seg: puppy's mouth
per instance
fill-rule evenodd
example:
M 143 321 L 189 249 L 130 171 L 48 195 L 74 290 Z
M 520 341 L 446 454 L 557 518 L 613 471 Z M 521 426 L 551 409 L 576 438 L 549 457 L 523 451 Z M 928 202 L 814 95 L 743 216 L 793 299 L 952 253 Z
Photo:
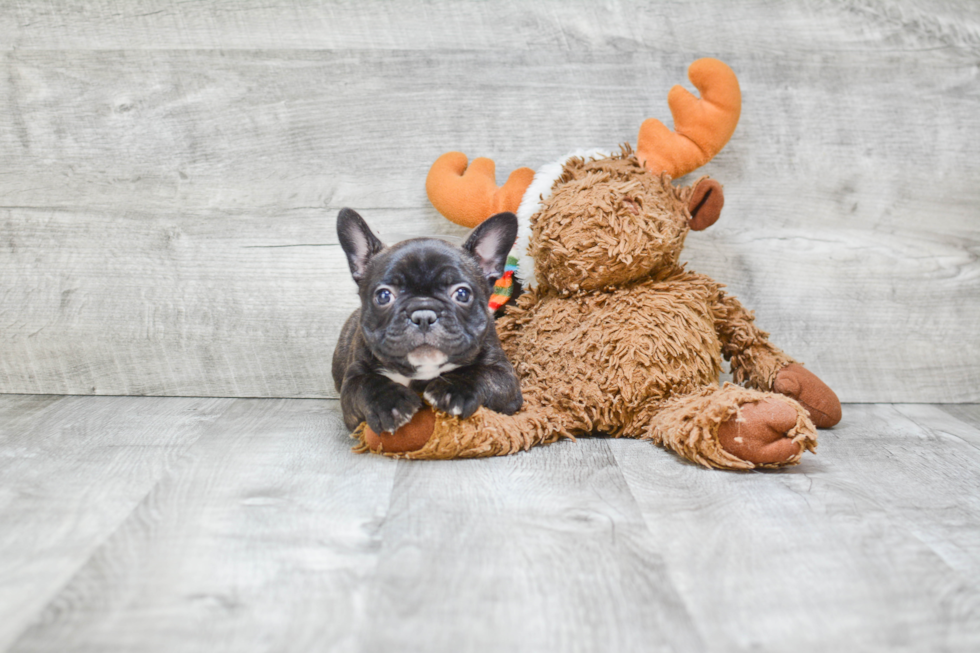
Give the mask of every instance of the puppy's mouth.
M 365 332 L 368 345 L 374 355 L 390 369 L 405 368 L 406 373 L 410 372 L 409 367 L 437 367 L 449 364 L 461 365 L 467 364 L 479 354 L 481 340 L 468 338 L 461 334 L 432 333 L 422 334 L 417 331 L 406 331 L 396 335 L 391 334 L 389 329 L 373 333 Z

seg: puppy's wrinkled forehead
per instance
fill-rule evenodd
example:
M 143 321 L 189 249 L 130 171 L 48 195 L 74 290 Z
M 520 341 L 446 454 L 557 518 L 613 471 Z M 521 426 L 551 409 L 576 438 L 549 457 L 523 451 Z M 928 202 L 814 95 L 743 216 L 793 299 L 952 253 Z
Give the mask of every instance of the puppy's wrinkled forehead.
M 471 279 L 478 274 L 477 266 L 463 251 L 442 240 L 425 238 L 405 241 L 392 246 L 385 254 L 376 261 L 380 266 L 379 282 L 394 285 L 422 293 L 429 288 L 450 285 Z

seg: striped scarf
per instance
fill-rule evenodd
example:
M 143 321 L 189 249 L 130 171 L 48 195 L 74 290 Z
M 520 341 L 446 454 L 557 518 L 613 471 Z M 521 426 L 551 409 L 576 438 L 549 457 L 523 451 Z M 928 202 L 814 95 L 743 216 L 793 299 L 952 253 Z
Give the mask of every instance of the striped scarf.
M 504 273 L 495 283 L 489 302 L 490 311 L 495 311 L 508 302 L 511 298 L 513 290 L 513 276 L 517 269 L 518 259 L 513 256 L 508 256 Z

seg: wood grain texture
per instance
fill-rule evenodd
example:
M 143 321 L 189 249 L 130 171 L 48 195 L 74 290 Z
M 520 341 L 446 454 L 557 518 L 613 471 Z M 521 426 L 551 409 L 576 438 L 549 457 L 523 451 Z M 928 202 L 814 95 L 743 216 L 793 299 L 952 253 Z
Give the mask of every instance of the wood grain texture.
M 944 411 L 960 422 L 970 425 L 974 425 L 980 423 L 980 404 L 966 404 L 950 405 L 948 404 L 941 407 Z M 980 447 L 980 438 L 974 430 L 968 428 L 965 431 L 958 427 L 954 431 L 957 437 L 961 437 L 975 446 Z
M 423 189 L 427 165 L 448 148 L 495 158 L 501 177 L 518 165 L 539 166 L 573 149 L 632 141 L 644 117 L 667 117 L 666 93 L 696 56 L 719 55 L 740 74 L 745 107 L 734 140 L 704 171 L 726 183 L 726 214 L 712 231 L 690 237 L 687 255 L 693 267 L 729 284 L 779 344 L 821 374 L 845 401 L 980 401 L 980 267 L 978 254 L 980 101 L 974 63 L 980 48 L 979 5 L 948 0 L 893 6 L 885 2 L 747 3 L 427 3 L 376 3 L 53 3 L 11 2 L 0 13 L 0 260 L 0 392 L 334 397 L 327 369 L 336 332 L 355 301 L 331 227 L 338 208 L 352 205 L 389 234 L 461 234 L 429 208 Z
M 579 443 L 565 442 L 526 455 L 485 460 L 438 462 L 420 465 L 412 461 L 399 462 L 389 515 L 381 534 L 384 545 L 368 601 L 384 620 L 383 626 L 370 624 L 359 634 L 367 651 L 666 651 L 703 650 L 705 645 L 673 587 L 656 549 L 650 547 L 647 529 L 604 439 L 586 439 Z
M 39 396 L 29 398 L 4 396 L 0 402 L 0 603 L 0 650 L 4 650 L 53 598 L 62 593 L 66 584 L 145 498 L 154 486 L 178 465 L 180 457 L 224 411 L 231 400 L 149 398 L 136 404 L 127 398 L 68 398 Z
M 343 321 L 357 305 L 356 291 L 330 221 L 320 210 L 294 211 L 287 220 L 209 212 L 205 217 L 138 213 L 122 216 L 22 209 L 0 213 L 0 228 L 14 235 L 13 246 L 0 261 L 0 275 L 11 282 L 2 292 L 3 305 L 20 309 L 0 312 L 0 329 L 10 335 L 0 362 L 0 386 L 9 391 L 139 395 L 336 397 L 328 365 Z M 980 264 L 959 240 L 922 229 L 917 237 L 868 233 L 861 230 L 786 229 L 776 232 L 736 216 L 713 231 L 690 235 L 686 255 L 691 267 L 723 281 L 752 310 L 777 345 L 809 365 L 843 397 L 864 401 L 904 395 L 938 394 L 951 401 L 968 400 L 980 387 L 980 367 L 963 364 L 980 355 L 974 327 L 980 320 Z M 420 211 L 370 210 L 363 213 L 383 235 L 398 233 L 392 240 L 425 229 Z M 463 232 L 447 227 L 440 230 L 449 238 Z
M 980 512 L 980 453 L 976 446 L 980 422 L 957 423 L 958 431 L 971 434 L 972 444 L 945 431 L 953 420 L 939 407 L 920 405 L 846 405 L 842 423 L 832 431 L 821 431 L 817 455 L 778 474 L 739 474 L 720 479 L 625 440 L 609 443 L 637 500 L 673 580 L 707 642 L 727 642 L 717 650 L 969 650 L 980 644 L 980 584 L 980 530 L 975 525 Z
M 22 632 L 10 651 L 126 650 L 152 648 L 171 651 L 325 650 L 350 637 L 354 621 L 367 618 L 366 586 L 379 552 L 378 532 L 388 507 L 395 468 L 391 460 L 353 454 L 334 403 L 269 400 L 222 400 L 225 412 L 168 471 L 130 510 L 127 521 L 113 530 L 73 573 L 71 578 L 31 624 L 19 623 Z M 148 401 L 124 398 L 131 415 Z M 105 472 L 91 469 L 89 478 L 105 484 Z M 75 506 L 75 511 L 84 514 L 104 509 Z M 113 413 L 85 398 L 96 412 Z M 128 444 L 137 451 L 153 449 L 133 443 Z M 50 515 L 44 524 L 58 523 Z
M 822 434 L 817 456 L 806 456 L 800 466 L 776 472 L 724 473 L 695 467 L 645 441 L 587 438 L 484 461 L 398 461 L 350 452 L 335 401 L 310 400 L 2 397 L 0 405 L 0 651 L 311 651 L 624 651 L 975 651 L 980 644 L 980 413 L 977 405 L 948 408 L 931 405 L 845 405 L 842 424 Z
M 715 0 L 627 1 L 538 0 L 534 3 L 506 0 L 490 4 L 465 0 L 363 0 L 359 2 L 264 0 L 236 0 L 178 5 L 162 0 L 135 0 L 122 4 L 108 0 L 89 0 L 69 8 L 56 0 L 16 0 L 7 2 L 0 18 L 0 43 L 4 49 L 267 49 L 272 50 L 303 49 L 438 50 L 447 49 L 540 51 L 545 50 L 720 50 L 777 56 L 807 46 L 816 51 L 841 48 L 862 49 L 871 40 L 908 48 L 918 45 L 940 45 L 976 52 L 980 47 L 980 33 L 976 28 L 977 6 L 969 0 L 917 0 L 899 5 L 883 0 L 831 0 L 773 5 L 765 0 L 748 0 L 735 6 Z M 772 29 L 762 30 L 758 17 L 767 16 Z

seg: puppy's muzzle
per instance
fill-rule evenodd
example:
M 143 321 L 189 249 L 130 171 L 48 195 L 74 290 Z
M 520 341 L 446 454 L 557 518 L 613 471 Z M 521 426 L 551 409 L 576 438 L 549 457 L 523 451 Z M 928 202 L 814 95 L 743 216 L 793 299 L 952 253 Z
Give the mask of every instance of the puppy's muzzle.
M 413 311 L 410 316 L 411 322 L 417 326 L 422 332 L 426 332 L 438 319 L 437 313 L 435 311 L 426 309 Z

